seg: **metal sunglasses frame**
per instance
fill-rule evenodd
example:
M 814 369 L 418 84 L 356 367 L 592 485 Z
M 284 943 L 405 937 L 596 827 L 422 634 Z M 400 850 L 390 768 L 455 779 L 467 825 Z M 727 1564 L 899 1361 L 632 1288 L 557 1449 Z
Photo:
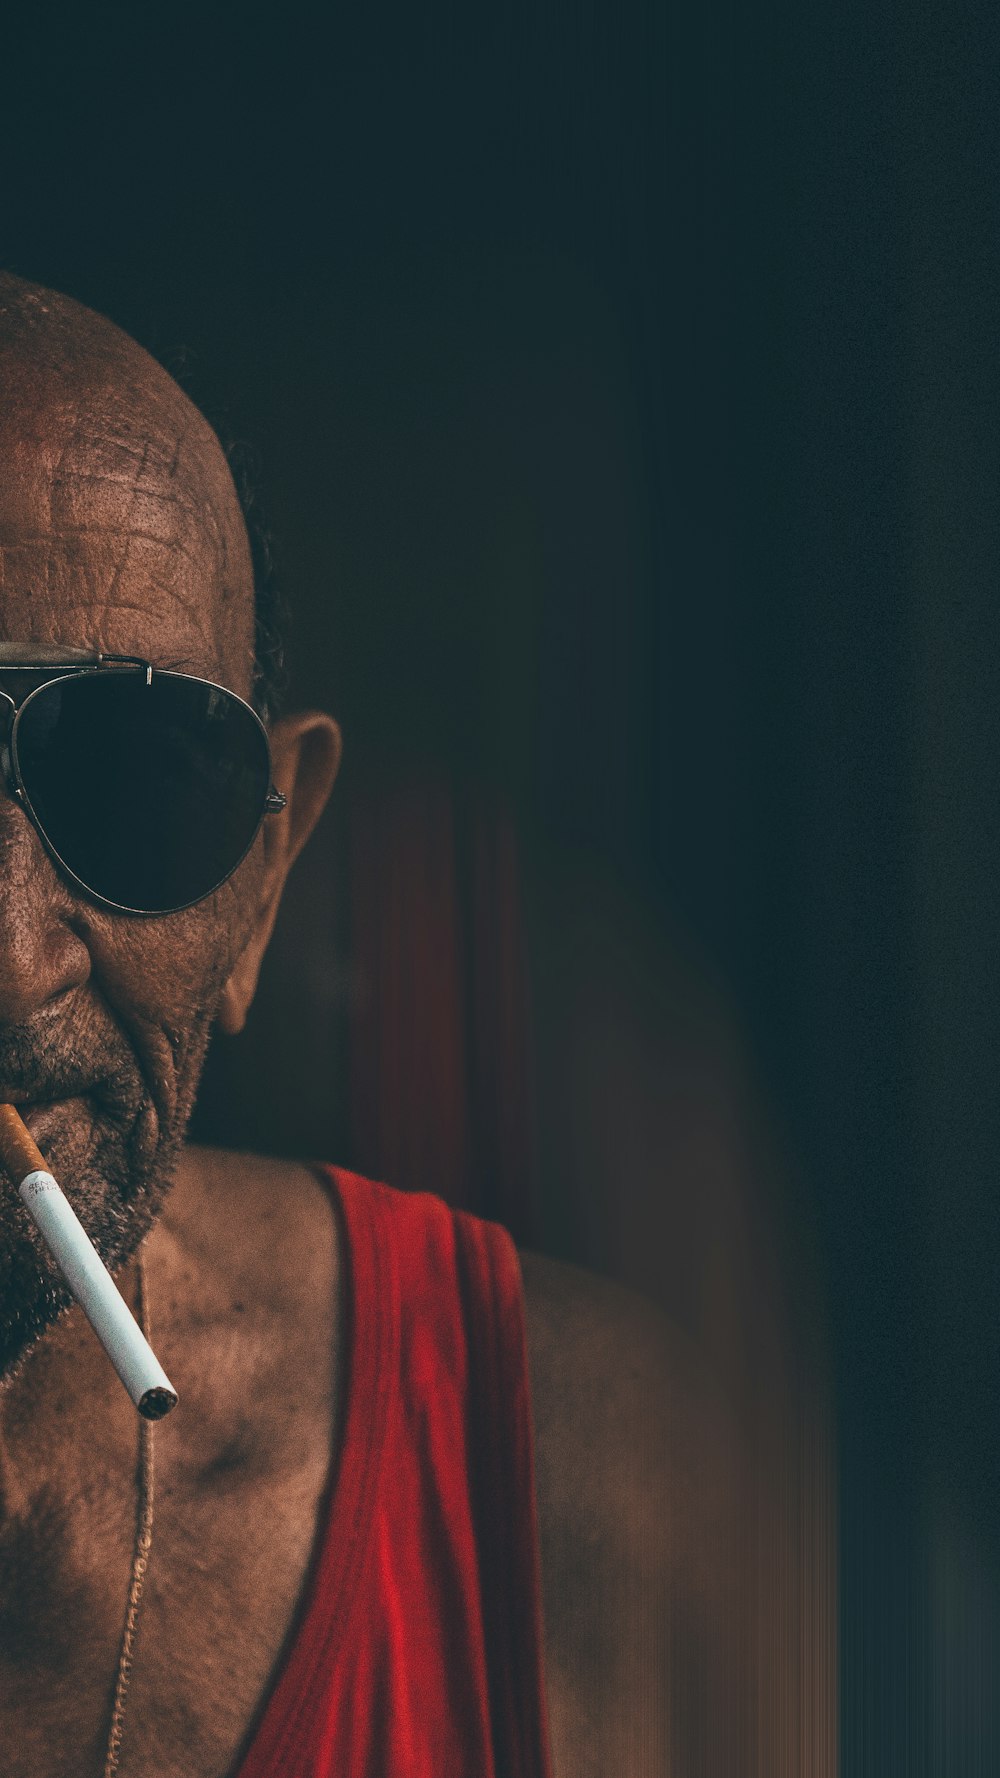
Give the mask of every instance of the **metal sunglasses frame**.
M 0 775 L 9 796 L 25 811 L 55 867 L 94 903 L 111 911 L 151 919 L 181 912 L 206 899 L 229 880 L 251 850 L 267 814 L 281 812 L 287 800 L 270 779 L 270 748 L 266 728 L 252 705 L 226 687 L 198 676 L 157 668 L 141 657 L 46 644 L 22 645 L 0 641 L 0 673 L 45 673 L 45 679 L 18 704 L 8 693 L 0 690 L 0 724 L 7 706 L 7 730 L 0 745 Z M 135 908 L 106 897 L 85 883 L 60 855 L 45 832 L 22 779 L 17 756 L 17 732 L 21 716 L 37 696 L 68 678 L 111 672 L 143 672 L 147 686 L 155 677 L 185 680 L 207 686 L 242 706 L 261 732 L 266 750 L 269 786 L 257 823 L 245 848 L 222 878 L 200 896 L 160 909 Z

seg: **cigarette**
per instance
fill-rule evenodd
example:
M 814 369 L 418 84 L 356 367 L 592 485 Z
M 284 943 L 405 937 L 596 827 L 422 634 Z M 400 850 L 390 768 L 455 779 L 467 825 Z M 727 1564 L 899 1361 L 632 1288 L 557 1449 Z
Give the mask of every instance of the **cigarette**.
M 14 1106 L 0 1103 L 0 1155 L 28 1211 L 139 1413 L 152 1421 L 163 1417 L 177 1404 L 177 1395 L 65 1195 L 45 1164 L 44 1159 Z

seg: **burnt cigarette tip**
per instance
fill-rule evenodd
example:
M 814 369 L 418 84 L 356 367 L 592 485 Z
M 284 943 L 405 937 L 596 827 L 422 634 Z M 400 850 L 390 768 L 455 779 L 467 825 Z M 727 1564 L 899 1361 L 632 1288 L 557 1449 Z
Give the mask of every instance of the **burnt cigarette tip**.
M 149 1389 L 144 1392 L 137 1404 L 139 1413 L 145 1418 L 151 1421 L 162 1419 L 177 1405 L 178 1395 L 172 1390 L 157 1386 Z

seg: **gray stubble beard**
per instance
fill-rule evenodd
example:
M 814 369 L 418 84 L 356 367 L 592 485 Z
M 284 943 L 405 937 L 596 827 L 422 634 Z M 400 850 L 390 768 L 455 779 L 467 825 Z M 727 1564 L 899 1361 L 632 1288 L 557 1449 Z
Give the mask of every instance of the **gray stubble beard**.
M 57 1152 L 44 1156 L 73 1205 L 104 1265 L 115 1276 L 126 1266 L 160 1217 L 183 1145 L 211 1035 L 213 1014 L 201 1015 L 185 1046 L 183 1077 L 167 1129 L 156 1112 L 149 1091 L 142 1093 L 128 1132 L 115 1129 L 113 1118 L 97 1116 L 92 1133 L 95 1138 L 83 1167 L 74 1167 L 70 1155 L 62 1166 Z M 73 1306 L 73 1296 L 10 1180 L 0 1166 L 0 1192 L 6 1193 L 8 1214 L 0 1215 L 0 1390 L 22 1372 L 29 1357 L 44 1336 Z M 156 1121 L 157 1139 L 147 1159 L 143 1157 L 143 1122 Z

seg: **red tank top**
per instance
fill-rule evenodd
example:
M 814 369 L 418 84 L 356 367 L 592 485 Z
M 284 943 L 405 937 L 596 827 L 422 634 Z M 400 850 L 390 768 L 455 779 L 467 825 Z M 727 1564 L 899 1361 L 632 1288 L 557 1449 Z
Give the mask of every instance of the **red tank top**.
M 404 1194 L 329 1167 L 321 1170 L 340 1213 L 344 1248 L 346 1367 L 342 1438 L 301 1609 L 236 1778 L 551 1778 L 542 1673 L 540 1591 L 522 1291 L 517 1253 L 503 1228 L 451 1209 L 434 1196 Z

